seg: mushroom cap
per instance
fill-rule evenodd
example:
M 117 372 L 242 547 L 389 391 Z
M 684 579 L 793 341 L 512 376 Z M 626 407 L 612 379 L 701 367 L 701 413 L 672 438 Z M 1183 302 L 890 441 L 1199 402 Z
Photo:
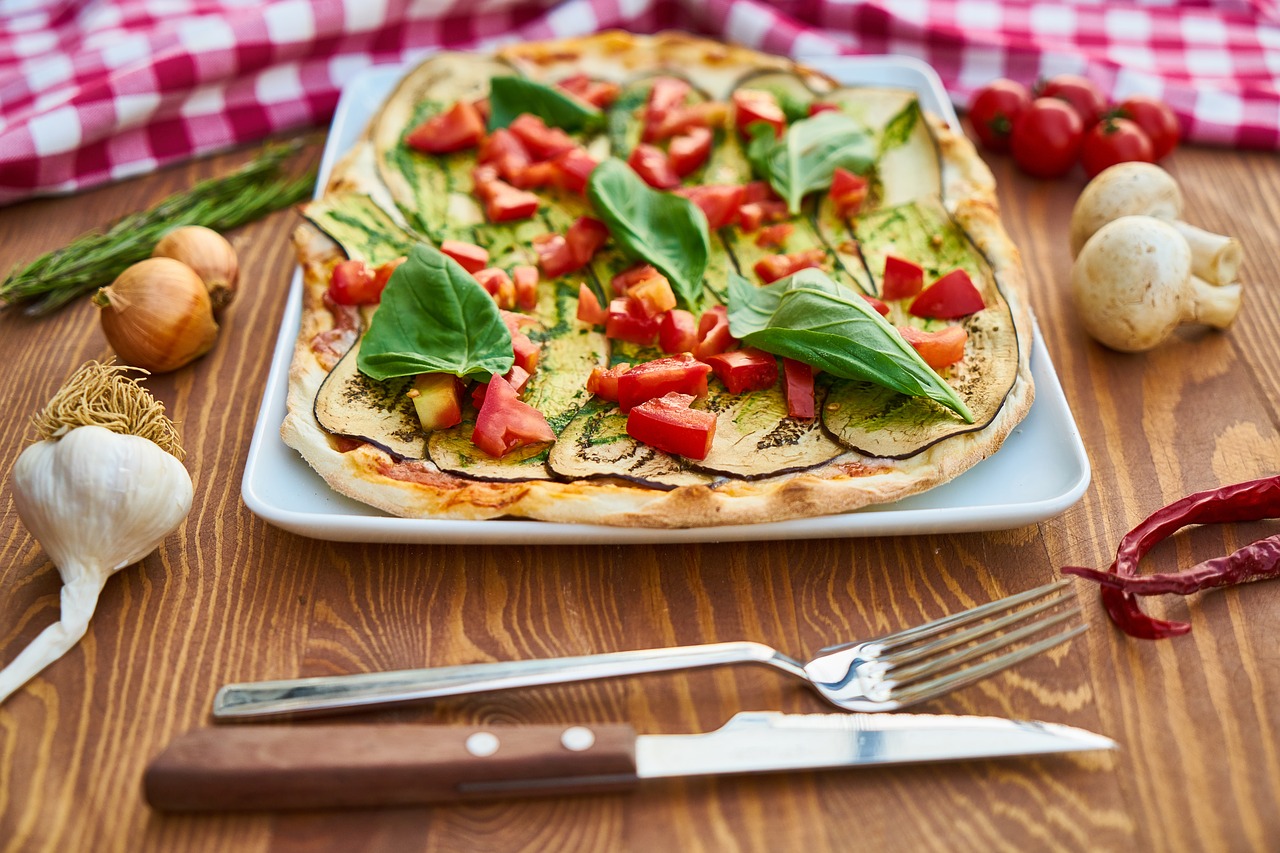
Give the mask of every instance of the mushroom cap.
M 1144 215 L 1170 221 L 1178 219 L 1183 209 L 1183 199 L 1179 187 L 1171 175 L 1157 165 L 1143 162 L 1126 162 L 1109 167 L 1093 178 L 1080 195 L 1073 210 L 1070 226 L 1070 244 L 1073 257 L 1077 256 L 1088 239 L 1104 225 L 1123 216 Z
M 1155 347 L 1186 319 L 1191 309 L 1191 252 L 1186 240 L 1169 224 L 1148 216 L 1124 216 L 1101 227 L 1082 247 L 1072 272 L 1071 284 L 1078 315 L 1087 332 L 1104 345 L 1120 351 L 1139 352 Z

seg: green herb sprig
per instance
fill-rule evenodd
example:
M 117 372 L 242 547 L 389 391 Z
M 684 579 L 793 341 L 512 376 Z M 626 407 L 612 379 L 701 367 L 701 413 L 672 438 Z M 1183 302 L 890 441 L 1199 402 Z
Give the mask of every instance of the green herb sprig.
M 13 271 L 0 285 L 0 308 L 22 305 L 24 315 L 39 316 L 50 314 L 73 300 L 111 283 L 129 265 L 149 257 L 156 243 L 171 229 L 185 225 L 202 225 L 217 231 L 229 230 L 306 199 L 314 188 L 316 177 L 314 171 L 297 178 L 284 173 L 284 164 L 301 147 L 298 141 L 269 145 L 259 156 L 231 174 L 199 182 L 186 191 L 172 195 L 151 208 L 121 218 L 105 231 L 85 233 L 64 247 L 40 257 L 23 268 Z

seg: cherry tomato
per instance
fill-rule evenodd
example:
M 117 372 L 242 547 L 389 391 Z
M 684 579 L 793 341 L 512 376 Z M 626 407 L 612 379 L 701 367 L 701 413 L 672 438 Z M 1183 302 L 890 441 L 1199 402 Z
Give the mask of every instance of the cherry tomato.
M 1153 161 L 1157 161 L 1168 155 L 1178 144 L 1180 137 L 1180 126 L 1177 118 L 1170 106 L 1155 98 L 1144 95 L 1134 95 L 1120 103 L 1116 110 L 1116 115 L 1130 120 L 1137 124 L 1148 136 L 1151 143 Z
M 1025 108 L 1032 102 L 1027 88 L 1018 82 L 1001 78 L 976 91 L 969 104 L 969 118 L 975 134 L 983 145 L 992 151 L 1007 151 L 1014 122 Z
M 1091 178 L 1110 166 L 1129 161 L 1154 162 L 1153 147 L 1149 138 L 1135 122 L 1122 118 L 1106 118 L 1093 127 L 1084 137 L 1081 152 L 1081 161 L 1087 175 Z
M 1038 98 L 1022 112 L 1014 126 L 1011 136 L 1011 150 L 1014 160 L 1028 174 L 1042 178 L 1054 178 L 1065 174 L 1077 160 L 1083 134 L 1083 124 L 1075 110 L 1064 101 L 1054 98 Z
M 1101 117 L 1107 109 L 1106 98 L 1098 87 L 1090 81 L 1077 75 L 1064 74 L 1052 77 L 1040 84 L 1036 91 L 1036 98 L 1052 97 L 1065 101 L 1071 105 L 1081 119 L 1085 130 L 1090 129 Z

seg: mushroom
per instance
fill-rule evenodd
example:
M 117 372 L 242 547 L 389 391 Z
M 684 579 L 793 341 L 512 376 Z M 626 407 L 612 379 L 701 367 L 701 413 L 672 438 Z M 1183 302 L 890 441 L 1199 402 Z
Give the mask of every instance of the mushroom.
M 1124 216 L 1102 226 L 1082 247 L 1073 269 L 1071 283 L 1078 314 L 1089 335 L 1108 347 L 1125 352 L 1137 352 L 1154 348 L 1183 323 L 1201 323 L 1221 329 L 1230 325 L 1240 308 L 1241 296 L 1239 284 L 1213 286 L 1192 275 L 1192 251 L 1185 238 L 1170 223 L 1148 216 Z
M 1077 256 L 1088 239 L 1106 223 L 1126 215 L 1148 215 L 1168 222 L 1183 236 L 1191 249 L 1193 274 L 1214 285 L 1234 284 L 1242 259 L 1242 250 L 1238 240 L 1201 229 L 1179 220 L 1183 207 L 1182 195 L 1174 178 L 1157 165 L 1143 162 L 1127 162 L 1110 167 L 1097 175 L 1086 187 L 1077 201 L 1071 218 L 1070 235 L 1072 255 Z

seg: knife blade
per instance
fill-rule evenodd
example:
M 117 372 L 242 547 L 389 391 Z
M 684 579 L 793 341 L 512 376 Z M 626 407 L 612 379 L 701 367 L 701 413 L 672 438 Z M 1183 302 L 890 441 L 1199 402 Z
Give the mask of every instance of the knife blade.
M 830 714 L 792 715 L 770 712 L 739 712 L 719 730 L 699 734 L 637 735 L 631 725 L 610 723 L 567 726 L 438 726 L 403 724 L 256 726 L 198 729 L 178 737 L 146 768 L 144 791 L 152 807 L 166 811 L 263 810 L 393 806 L 489 798 L 586 793 L 630 789 L 646 779 L 687 776 L 762 773 L 1008 757 L 1116 748 L 1114 741 L 1086 730 L 1056 724 L 985 717 L 901 714 Z

